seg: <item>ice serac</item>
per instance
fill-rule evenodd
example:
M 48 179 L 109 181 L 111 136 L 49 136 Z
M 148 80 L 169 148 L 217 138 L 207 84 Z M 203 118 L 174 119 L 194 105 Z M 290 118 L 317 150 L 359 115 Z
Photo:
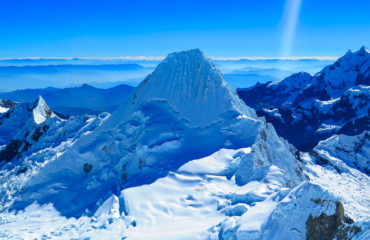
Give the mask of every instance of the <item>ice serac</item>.
M 222 75 L 199 49 L 170 54 L 138 87 L 129 99 L 100 127 L 88 136 L 82 138 L 64 154 L 41 170 L 25 187 L 25 191 L 15 204 L 15 208 L 20 209 L 35 201 L 42 203 L 51 203 L 66 216 L 78 216 L 87 209 L 96 209 L 98 200 L 108 198 L 112 193 L 118 195 L 120 190 L 130 187 L 151 183 L 177 169 L 190 160 L 205 157 L 223 148 L 236 149 L 253 146 L 253 155 L 259 156 L 245 158 L 251 164 L 243 164 L 253 171 L 259 172 L 251 178 L 242 178 L 237 184 L 242 184 L 251 179 L 257 180 L 263 177 L 269 166 L 275 165 L 282 169 L 289 178 L 288 185 L 295 185 L 303 178 L 299 166 L 288 144 L 277 136 L 272 126 L 267 129 L 266 123 L 257 117 L 255 111 L 244 104 L 224 81 Z M 262 143 L 269 140 L 273 148 Z M 75 203 L 72 207 L 70 201 Z M 237 173 L 242 174 L 244 170 Z

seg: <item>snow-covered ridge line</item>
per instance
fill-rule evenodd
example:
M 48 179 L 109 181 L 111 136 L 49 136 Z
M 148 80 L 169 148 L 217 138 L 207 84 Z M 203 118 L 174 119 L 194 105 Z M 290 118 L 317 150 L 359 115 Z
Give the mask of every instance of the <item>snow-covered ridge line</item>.
M 257 84 L 252 87 L 238 90 L 238 94 L 244 101 L 248 105 L 256 109 L 258 114 L 267 118 L 269 122 L 273 123 L 279 134 L 283 137 L 287 139 L 298 148 L 303 151 L 310 151 L 319 141 L 327 138 L 336 133 L 356 135 L 369 128 L 369 103 L 370 65 L 370 53 L 365 46 L 356 51 L 349 51 L 343 56 L 333 63 L 325 67 L 320 71 L 313 75 L 303 72 L 296 73 L 280 81 L 271 83 Z M 276 109 L 274 114 L 268 109 Z
M 177 169 L 190 160 L 206 156 L 217 151 L 221 148 L 238 148 L 252 147 L 254 151 L 250 158 L 253 166 L 245 166 L 256 170 L 254 174 L 238 173 L 237 183 L 244 184 L 253 179 L 259 179 L 262 171 L 272 164 L 279 166 L 289 177 L 287 184 L 294 187 L 304 178 L 298 161 L 291 146 L 277 136 L 272 126 L 257 118 L 255 111 L 245 105 L 223 79 L 223 75 L 199 49 L 172 53 L 141 83 L 130 97 L 103 125 L 87 136 L 82 136 L 77 143 L 56 160 L 47 165 L 27 183 L 21 198 L 16 199 L 15 209 L 22 209 L 36 200 L 40 203 L 52 202 L 64 216 L 79 216 L 88 209 L 94 210 L 98 199 L 108 197 L 119 189 L 151 183 L 169 172 Z M 72 208 L 66 205 L 69 200 L 78 203 Z M 77 193 L 85 191 L 84 197 Z M 58 196 L 63 195 L 64 202 Z M 41 193 L 35 196 L 34 191 Z M 64 187 L 58 188 L 61 183 Z M 49 188 L 56 189 L 50 192 Z
M 370 176 L 352 167 L 362 170 L 368 167 L 367 157 L 369 135 L 333 138 L 321 143 L 321 148 L 304 155 L 276 133 L 274 127 L 263 118 L 259 118 L 254 110 L 243 103 L 223 79 L 223 75 L 198 48 L 169 54 L 112 115 L 108 116 L 70 118 L 62 121 L 57 118 L 48 118 L 38 125 L 33 118 L 32 108 L 25 104 L 18 106 L 21 112 L 4 118 L 6 123 L 13 123 L 14 116 L 22 118 L 22 112 L 28 114 L 30 124 L 18 134 L 32 153 L 24 152 L 26 156 L 15 154 L 15 160 L 0 166 L 0 195 L 0 236 L 11 239 L 57 238 L 62 239 L 126 239 L 130 240 L 153 239 L 249 240 L 322 239 L 365 239 L 370 233 L 370 203 L 368 196 L 370 185 Z M 348 116 L 349 108 L 357 105 L 352 114 L 364 113 L 363 109 L 368 105 L 369 88 L 359 85 L 345 91 L 346 104 L 341 104 L 337 110 Z M 284 83 L 297 90 L 308 85 L 312 75 L 298 74 L 297 78 L 304 77 L 306 81 L 297 83 L 293 77 Z M 281 120 L 288 114 L 280 108 L 272 108 L 265 111 Z M 319 98 L 315 106 L 329 106 L 341 103 Z M 40 98 L 38 112 L 48 115 L 46 105 Z M 331 128 L 331 124 L 322 124 L 322 128 Z M 36 136 L 28 129 L 38 129 Z M 300 110 L 305 111 L 306 104 L 302 104 Z M 351 148 L 356 154 L 354 159 Z

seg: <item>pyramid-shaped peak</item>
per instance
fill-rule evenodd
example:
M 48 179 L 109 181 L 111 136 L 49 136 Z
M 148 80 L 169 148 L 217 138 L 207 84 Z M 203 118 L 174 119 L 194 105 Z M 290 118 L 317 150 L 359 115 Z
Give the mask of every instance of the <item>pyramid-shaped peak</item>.
M 32 111 L 33 113 L 33 117 L 36 124 L 40 124 L 44 122 L 46 119 L 57 116 L 52 112 L 52 111 L 45 101 L 41 95 L 40 95 L 38 99 L 36 100 Z
M 359 54 L 369 54 L 370 52 L 366 46 L 362 46 L 357 52 Z
M 131 105 L 139 105 L 144 102 L 149 102 L 153 100 L 166 100 L 175 110 L 183 115 L 188 120 L 194 124 L 199 125 L 205 125 L 217 120 L 220 114 L 232 108 L 240 111 L 247 108 L 240 100 L 234 91 L 228 85 L 224 80 L 222 74 L 214 65 L 211 60 L 204 55 L 199 49 L 192 49 L 187 51 L 177 52 L 169 54 L 165 60 L 158 65 L 154 72 L 149 75 L 137 88 Z

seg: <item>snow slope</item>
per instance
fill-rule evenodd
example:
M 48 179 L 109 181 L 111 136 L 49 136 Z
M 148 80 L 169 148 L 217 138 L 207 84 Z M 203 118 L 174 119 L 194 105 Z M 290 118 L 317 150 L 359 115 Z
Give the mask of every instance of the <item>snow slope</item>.
M 37 125 L 43 123 L 46 119 L 50 118 L 57 117 L 50 109 L 46 103 L 40 95 L 39 99 L 30 103 L 25 103 L 19 104 L 8 111 L 4 113 L 0 114 L 0 145 L 6 144 L 23 128 L 27 125 Z
M 127 103 L 122 105 L 104 124 L 89 135 L 82 138 L 63 155 L 43 168 L 26 186 L 22 196 L 18 197 L 14 205 L 15 209 L 22 209 L 36 200 L 41 204 L 52 202 L 61 213 L 68 216 L 79 216 L 87 210 L 97 209 L 97 200 L 107 198 L 113 193 L 118 194 L 121 189 L 153 182 L 158 178 L 166 176 L 169 171 L 175 170 L 190 160 L 206 156 L 224 147 L 235 149 L 252 146 L 259 138 L 263 140 L 260 145 L 254 147 L 254 153 L 248 167 L 255 170 L 257 174 L 246 177 L 239 173 L 238 184 L 244 184 L 251 179 L 257 178 L 271 163 L 275 163 L 290 176 L 289 185 L 296 185 L 302 178 L 298 163 L 289 145 L 278 137 L 273 128 L 257 117 L 254 111 L 246 106 L 242 102 L 223 80 L 222 75 L 206 57 L 197 49 L 171 54 L 141 83 Z M 72 201 L 76 203 L 72 206 L 68 203 Z
M 118 197 L 114 195 L 99 203 L 100 207 L 91 217 L 83 216 L 79 218 L 65 218 L 50 204 L 41 206 L 34 204 L 17 213 L 1 212 L 0 235 L 7 239 L 33 238 L 41 236 L 54 239 L 88 238 L 93 239 L 231 239 L 235 240 L 250 239 L 306 239 L 317 233 L 321 236 L 341 236 L 345 239 L 367 239 L 370 233 L 369 200 L 367 196 L 370 184 L 369 177 L 355 170 L 347 174 L 339 173 L 333 168 L 320 166 L 314 163 L 314 159 L 306 153 L 303 157 L 305 172 L 310 177 L 310 181 L 305 181 L 294 187 L 289 187 L 289 177 L 277 166 L 270 164 L 257 180 L 251 181 L 243 185 L 237 184 L 236 173 L 250 171 L 247 164 L 253 151 L 251 147 L 236 150 L 222 149 L 206 157 L 189 161 L 177 170 L 172 172 L 150 184 L 124 189 Z M 316 229 L 314 221 L 319 221 L 328 228 Z M 53 222 L 53 224 L 42 224 L 45 222 Z M 339 224 L 334 224 L 332 219 Z
M 266 239 L 367 239 L 370 235 L 370 203 L 368 195 L 370 184 L 370 176 L 354 168 L 365 169 L 362 159 L 368 159 L 367 143 L 368 137 L 366 133 L 355 137 L 338 136 L 321 143 L 314 151 L 302 154 L 286 141 L 278 136 L 273 126 L 257 116 L 253 109 L 247 107 L 225 83 L 221 74 L 198 49 L 171 54 L 141 83 L 129 100 L 113 113 L 111 117 L 105 116 L 87 118 L 73 135 L 48 146 L 41 145 L 49 142 L 44 139 L 33 146 L 43 146 L 9 163 L 7 168 L 1 168 L 1 182 L 0 237 L 7 239 L 32 239 L 36 238 L 69 239 L 216 239 L 224 240 Z M 47 130 L 41 138 L 48 136 L 53 139 L 53 131 Z M 356 88 L 348 90 L 349 96 L 356 96 Z M 57 116 L 45 120 L 42 124 L 58 120 Z M 358 106 L 362 106 L 362 99 L 354 98 Z M 352 148 L 358 160 L 354 161 L 352 153 Z M 30 119 L 36 124 L 30 110 Z
M 6 113 L 0 116 L 0 136 L 1 144 L 5 144 L 0 152 L 0 162 L 4 161 L 9 162 L 13 160 L 25 158 L 33 153 L 52 146 L 56 146 L 61 142 L 68 138 L 76 137 L 78 134 L 88 122 L 97 117 L 88 116 L 88 115 L 63 119 L 57 116 L 49 107 L 41 96 L 35 102 L 29 103 L 23 103 L 19 104 Z M 110 114 L 102 114 L 98 119 L 107 117 Z
M 321 161 L 326 160 L 326 162 L 340 168 L 339 163 L 343 162 L 350 167 L 355 168 L 367 174 L 370 174 L 370 162 L 369 158 L 370 154 L 370 136 L 369 131 L 366 131 L 361 134 L 354 136 L 339 135 L 335 135 L 321 142 L 316 146 L 314 150 L 322 159 Z
M 40 97 L 34 104 L 20 104 L 12 109 L 8 116 L 3 123 L 2 127 L 10 126 L 8 124 L 23 123 L 21 127 L 14 132 L 10 132 L 8 144 L 6 144 L 0 150 L 0 211 L 6 210 L 13 205 L 14 199 L 21 192 L 24 185 L 48 163 L 55 160 L 76 142 L 81 136 L 86 135 L 102 124 L 110 115 L 106 113 L 98 116 L 91 116 L 87 115 L 65 119 L 61 119 L 54 114 L 47 105 L 45 101 Z M 33 109 L 28 107 L 33 105 Z M 39 121 L 36 124 L 35 120 Z

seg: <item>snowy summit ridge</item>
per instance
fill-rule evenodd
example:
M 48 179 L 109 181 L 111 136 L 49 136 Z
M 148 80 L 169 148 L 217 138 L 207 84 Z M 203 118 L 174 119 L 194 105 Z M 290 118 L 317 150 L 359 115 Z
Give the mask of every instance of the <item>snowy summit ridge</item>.
M 138 105 L 143 102 L 148 102 L 152 100 L 165 100 L 186 119 L 194 125 L 203 127 L 218 119 L 221 114 L 231 109 L 247 114 L 255 118 L 254 112 L 252 111 L 243 104 L 233 91 L 223 79 L 223 75 L 214 65 L 210 59 L 205 56 L 198 48 L 186 51 L 178 52 L 170 54 L 163 62 L 158 65 L 154 72 L 147 77 L 138 87 L 134 95 L 132 103 Z

